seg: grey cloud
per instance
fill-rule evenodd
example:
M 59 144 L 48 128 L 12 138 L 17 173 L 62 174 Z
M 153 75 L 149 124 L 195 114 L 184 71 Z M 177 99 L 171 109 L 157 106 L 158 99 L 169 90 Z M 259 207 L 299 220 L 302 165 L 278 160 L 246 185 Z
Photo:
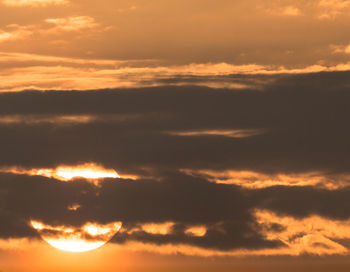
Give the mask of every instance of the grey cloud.
M 190 86 L 177 87 L 173 86 L 122 90 L 101 90 L 81 92 L 68 91 L 5 93 L 0 95 L 0 115 L 42 115 L 47 119 L 59 115 L 92 115 L 96 117 L 95 122 L 65 126 L 52 124 L 1 124 L 0 147 L 4 155 L 0 159 L 0 165 L 50 166 L 60 164 L 73 164 L 86 161 L 94 161 L 114 167 L 118 170 L 137 171 L 148 166 L 156 170 L 180 168 L 247 169 L 268 172 L 293 172 L 320 171 L 328 173 L 348 172 L 349 156 L 348 141 L 350 134 L 346 119 L 350 114 L 348 86 L 350 85 L 348 72 L 279 76 L 270 76 L 271 83 L 262 89 L 248 90 L 214 89 Z M 204 130 L 206 129 L 245 129 L 264 130 L 264 134 L 242 139 L 226 139 L 212 135 L 193 137 L 184 137 L 164 134 L 168 131 Z
M 5 174 L 0 174 L 0 215 L 2 224 L 0 234 L 3 238 L 16 237 L 38 237 L 26 223 L 31 217 L 51 224 L 67 224 L 80 225 L 89 220 L 106 223 L 118 220 L 123 221 L 126 229 L 141 223 L 173 221 L 177 226 L 173 233 L 162 237 L 140 232 L 130 235 L 122 233 L 114 238 L 114 242 L 121 243 L 132 240 L 162 244 L 167 243 L 185 243 L 202 247 L 226 250 L 237 248 L 265 248 L 282 246 L 279 242 L 265 240 L 259 231 L 252 213 L 255 208 L 262 208 L 297 217 L 306 217 L 315 213 L 330 218 L 349 219 L 348 188 L 331 191 L 308 187 L 274 187 L 258 190 L 245 190 L 236 186 L 215 184 L 199 177 L 192 177 L 179 173 L 179 169 L 227 169 L 259 171 L 265 173 L 292 173 L 318 171 L 330 176 L 349 172 L 349 145 L 350 131 L 347 118 L 350 114 L 348 87 L 350 83 L 349 72 L 269 77 L 272 82 L 260 89 L 234 90 L 187 86 L 179 87 L 173 86 L 123 90 L 68 91 L 4 93 L 0 95 L 0 115 L 43 116 L 47 117 L 61 115 L 92 115 L 96 117 L 92 122 L 65 125 L 46 122 L 0 124 L 0 166 L 50 167 L 62 164 L 73 165 L 85 162 L 96 162 L 125 173 L 147 174 L 150 168 L 152 177 L 136 181 L 124 180 L 115 181 L 106 179 L 99 188 L 83 181 L 64 183 L 52 179 Z M 265 133 L 245 138 L 227 138 L 214 135 L 202 135 L 189 137 L 170 135 L 163 132 L 172 131 L 201 130 L 206 129 L 263 129 Z M 207 235 L 201 238 L 184 236 L 184 227 L 198 224 L 205 225 L 208 229 Z M 75 202 L 83 206 L 76 213 L 66 208 Z M 216 224 L 222 224 L 225 233 L 217 232 Z
M 171 234 L 163 236 L 151 235 L 144 233 L 137 233 L 133 236 L 122 233 L 116 236 L 114 242 L 120 243 L 133 240 L 163 244 L 170 243 L 184 243 L 191 244 L 206 248 L 213 248 L 225 250 L 236 248 L 259 248 L 280 246 L 280 242 L 266 241 L 253 226 L 255 221 L 250 211 L 251 205 L 240 189 L 236 187 L 213 184 L 206 181 L 181 174 L 172 174 L 160 181 L 150 180 L 143 180 L 135 182 L 128 180 L 105 180 L 99 188 L 83 181 L 64 183 L 41 177 L 33 177 L 2 174 L 1 178 L 0 189 L 2 193 L 2 207 L 0 215 L 2 221 L 6 222 L 1 228 L 1 238 L 20 237 L 37 237 L 37 234 L 28 226 L 30 219 L 39 220 L 52 225 L 80 226 L 87 222 L 97 222 L 102 224 L 117 221 L 122 221 L 126 229 L 140 223 L 172 221 L 178 223 L 177 231 Z M 208 226 L 208 231 L 206 236 L 202 238 L 191 238 L 184 234 L 183 227 L 200 224 Z M 67 206 L 78 202 L 82 207 L 76 211 L 67 210 Z M 216 227 L 219 223 L 221 228 Z
M 87 222 L 96 222 L 104 224 L 116 221 L 122 221 L 124 230 L 130 230 L 140 224 L 149 223 L 176 222 L 171 232 L 165 235 L 150 234 L 140 230 L 132 233 L 125 231 L 118 234 L 112 239 L 114 243 L 124 243 L 130 241 L 137 241 L 156 244 L 187 244 L 209 249 L 229 250 L 241 248 L 250 249 L 275 248 L 286 246 L 279 241 L 266 240 L 262 233 L 263 227 L 255 221 L 254 213 L 255 209 L 268 209 L 275 212 L 301 218 L 316 214 L 327 218 L 338 219 L 349 219 L 350 212 L 348 202 L 349 188 L 331 191 L 308 187 L 303 188 L 283 187 L 276 187 L 260 190 L 249 190 L 240 188 L 236 186 L 211 183 L 203 179 L 193 177 L 178 173 L 168 173 L 163 175 L 161 180 L 146 179 L 137 181 L 107 179 L 102 182 L 100 187 L 96 187 L 85 181 L 62 182 L 42 177 L 32 177 L 17 175 L 1 174 L 0 190 L 2 194 L 0 215 L 2 223 L 1 232 L 1 238 L 20 237 L 38 238 L 38 236 L 28 224 L 30 219 L 39 220 L 47 224 L 54 225 L 80 226 Z M 186 235 L 184 231 L 189 226 L 203 225 L 208 229 L 204 237 L 194 237 Z M 80 204 L 81 208 L 76 211 L 71 211 L 66 208 L 74 203 Z M 280 226 L 270 226 L 276 231 L 281 231 Z

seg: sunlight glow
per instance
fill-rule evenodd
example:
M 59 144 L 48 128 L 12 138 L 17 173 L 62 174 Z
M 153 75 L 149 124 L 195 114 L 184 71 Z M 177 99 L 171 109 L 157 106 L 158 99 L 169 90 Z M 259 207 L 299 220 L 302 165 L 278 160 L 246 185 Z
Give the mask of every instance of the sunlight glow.
M 89 180 L 95 181 L 95 183 L 99 183 L 96 180 L 104 178 L 122 178 L 114 169 L 107 169 L 99 165 L 92 163 L 86 163 L 74 166 L 60 166 L 56 168 L 32 169 L 27 169 L 16 167 L 12 167 L 4 168 L 0 169 L 0 172 L 19 174 L 23 174 L 33 176 L 39 175 L 40 176 L 44 176 L 50 178 L 54 178 L 61 181 L 68 181 L 72 180 L 76 178 L 83 178 Z
M 52 246 L 56 248 L 64 251 L 73 252 L 84 252 L 96 249 L 102 246 L 106 243 L 106 241 L 92 242 L 83 240 L 78 238 L 76 240 L 73 236 L 73 238 L 67 238 L 69 239 L 64 238 L 56 239 L 43 239 Z
M 79 228 L 68 227 L 64 226 L 54 226 L 46 225 L 41 222 L 32 220 L 31 224 L 35 230 L 36 229 L 44 240 L 52 246 L 58 249 L 70 252 L 84 252 L 96 249 L 104 245 L 120 230 L 121 226 L 121 222 L 116 222 L 105 225 L 101 225 L 94 223 L 86 223 L 83 227 Z
M 88 179 L 111 178 L 120 178 L 120 177 L 115 170 L 111 169 L 105 169 L 101 167 L 94 164 L 86 164 L 82 165 L 79 165 L 74 167 L 64 166 L 56 168 L 55 171 L 54 176 L 58 177 L 61 179 L 66 180 L 70 180 L 75 178 L 80 177 Z

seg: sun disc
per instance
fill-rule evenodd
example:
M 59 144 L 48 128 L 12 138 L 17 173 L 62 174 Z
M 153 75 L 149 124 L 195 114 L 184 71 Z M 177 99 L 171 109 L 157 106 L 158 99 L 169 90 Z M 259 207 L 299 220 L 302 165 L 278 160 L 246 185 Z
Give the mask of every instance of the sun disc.
M 98 248 L 104 245 L 120 230 L 122 223 L 120 222 L 115 222 L 108 224 L 102 225 L 94 223 L 87 223 L 83 226 L 79 228 L 76 228 L 64 226 L 54 226 L 43 224 L 42 222 L 31 220 L 31 226 L 38 231 L 42 238 L 44 240 L 49 244 L 54 247 L 61 250 L 69 252 L 84 252 L 93 250 Z

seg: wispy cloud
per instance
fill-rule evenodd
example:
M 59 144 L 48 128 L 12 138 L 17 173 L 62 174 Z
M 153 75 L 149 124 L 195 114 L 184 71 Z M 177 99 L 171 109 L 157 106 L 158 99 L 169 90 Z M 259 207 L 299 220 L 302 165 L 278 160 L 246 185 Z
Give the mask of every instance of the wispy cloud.
M 276 16 L 289 16 L 294 17 L 303 15 L 302 11 L 297 7 L 292 5 L 288 5 L 288 6 L 277 7 L 273 8 L 266 8 L 265 11 L 269 14 Z
M 305 186 L 312 186 L 320 188 L 325 188 L 329 190 L 335 190 L 346 187 L 350 182 L 349 176 L 341 175 L 337 177 L 328 176 L 321 173 L 314 172 L 293 174 L 282 173 L 278 174 L 268 174 L 250 171 L 243 171 L 227 170 L 223 171 L 203 170 L 197 170 L 183 169 L 182 171 L 191 175 L 197 175 L 206 177 L 211 181 L 220 184 L 229 184 L 236 185 L 251 189 L 260 189 L 275 186 L 296 186 L 300 187 Z
M 0 124 L 33 124 L 31 125 L 46 123 L 59 125 L 80 124 L 88 123 L 94 121 L 96 121 L 96 116 L 88 115 L 64 115 L 54 116 L 50 115 L 46 116 L 34 115 L 30 116 L 30 115 L 5 115 L 1 116 L 0 117 Z
M 282 242 L 285 246 L 268 249 L 252 249 L 223 251 L 201 248 L 184 244 L 176 244 L 156 245 L 148 243 L 134 242 L 129 242 L 122 246 L 123 250 L 155 252 L 161 254 L 173 254 L 180 253 L 191 256 L 241 256 L 298 256 L 306 254 L 322 256 L 331 255 L 349 255 L 349 249 L 342 244 L 340 240 L 345 240 L 350 238 L 350 220 L 334 220 L 325 218 L 318 216 L 312 216 L 300 219 L 289 216 L 281 216 L 267 210 L 256 210 L 254 215 L 261 230 L 262 235 L 267 239 L 273 241 L 278 240 Z M 205 229 L 195 228 L 199 235 L 205 234 Z
M 167 132 L 167 134 L 177 136 L 189 137 L 202 136 L 219 136 L 231 138 L 244 138 L 253 136 L 258 135 L 264 133 L 264 130 L 243 129 L 238 129 L 236 130 L 201 130 L 181 131 L 173 131 Z
M 40 7 L 51 5 L 65 5 L 69 4 L 69 1 L 67 0 L 2 0 L 2 3 L 9 6 L 21 7 L 25 6 Z
M 85 29 L 91 29 L 99 26 L 100 25 L 96 23 L 95 19 L 89 16 L 75 16 L 77 17 L 56 18 L 50 18 L 45 20 L 45 22 L 55 26 L 53 27 L 55 28 L 49 30 L 52 32 L 57 31 L 79 31 Z
M 8 25 L 4 28 L 0 30 L 0 43 L 8 42 L 10 41 L 22 39 L 28 39 L 35 35 L 39 35 L 41 37 L 49 37 L 59 35 L 63 35 L 68 32 L 80 32 L 96 30 L 101 31 L 107 30 L 96 22 L 95 19 L 89 16 L 74 16 L 76 17 L 53 18 L 49 18 L 45 20 L 40 24 L 23 25 L 13 24 Z M 23 56 L 27 54 L 22 54 Z
M 10 41 L 28 38 L 32 33 L 31 26 L 23 26 L 13 25 L 9 25 L 7 28 L 7 30 L 1 30 L 0 28 L 0 43 Z
M 350 44 L 346 45 L 330 45 L 330 48 L 333 54 L 341 53 L 346 54 L 350 54 Z
M 128 61 L 68 58 L 17 53 L 1 53 L 0 54 L 0 63 L 3 67 L 0 72 L 1 79 L 0 91 L 20 91 L 26 89 L 48 90 L 53 89 L 63 90 L 71 89 L 82 90 L 108 88 L 125 88 L 170 85 L 196 85 L 217 88 L 247 89 L 256 88 L 266 83 L 262 80 L 247 79 L 243 80 L 234 76 L 245 75 L 262 75 L 267 76 L 289 74 L 304 74 L 324 72 L 350 71 L 350 63 L 341 63 L 333 66 L 321 65 L 315 65 L 298 68 L 289 68 L 255 64 L 243 65 L 237 65 L 226 63 L 197 63 L 186 65 L 174 65 L 166 66 L 157 61 L 141 60 L 136 61 L 132 60 Z M 68 29 L 74 29 L 71 25 Z
M 350 1 L 348 0 L 320 0 L 318 4 L 321 9 L 322 9 L 322 13 L 319 15 L 319 19 L 333 19 L 344 12 L 344 10 L 350 7 Z
M 289 216 L 282 216 L 270 211 L 262 210 L 257 210 L 256 213 L 257 223 L 263 226 L 263 232 L 267 239 L 274 240 L 278 239 L 288 246 L 288 249 L 291 255 L 299 255 L 306 253 L 316 255 L 349 254 L 349 250 L 338 240 L 345 239 L 350 239 L 350 220 L 334 220 L 325 218 L 318 216 L 312 216 L 301 219 L 294 218 Z

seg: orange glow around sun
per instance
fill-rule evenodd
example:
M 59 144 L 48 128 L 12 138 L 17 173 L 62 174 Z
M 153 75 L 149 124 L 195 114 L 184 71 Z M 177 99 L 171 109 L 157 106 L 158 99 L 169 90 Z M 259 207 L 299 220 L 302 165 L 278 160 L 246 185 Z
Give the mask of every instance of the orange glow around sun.
M 22 174 L 34 176 L 38 175 L 56 179 L 62 181 L 68 181 L 72 180 L 76 178 L 83 178 L 89 180 L 95 181 L 99 179 L 106 178 L 122 178 L 114 169 L 107 169 L 97 164 L 93 163 L 87 163 L 74 166 L 59 166 L 55 168 L 30 169 L 26 169 L 17 167 L 11 167 L 0 169 L 0 172 L 12 173 L 17 174 Z M 126 176 L 127 178 L 131 178 L 133 176 Z
M 73 252 L 84 252 L 96 249 L 102 246 L 108 242 L 120 229 L 122 224 L 121 222 L 115 222 L 108 224 L 104 225 L 100 225 L 95 223 L 88 223 L 83 226 L 79 228 L 70 227 L 62 226 L 54 226 L 46 225 L 41 222 L 32 220 L 31 223 L 32 227 L 38 231 L 41 236 L 47 243 L 56 248 L 64 251 Z
M 116 171 L 112 169 L 105 169 L 97 165 L 93 164 L 82 164 L 84 165 L 79 165 L 74 167 L 64 166 L 59 167 L 55 169 L 54 176 L 60 179 L 66 180 L 70 180 L 75 178 L 80 177 L 88 179 L 111 178 L 120 178 L 120 177 Z
M 42 238 L 50 245 L 58 249 L 70 252 L 83 252 L 97 249 L 109 241 L 121 228 L 121 222 L 115 222 L 105 225 L 100 225 L 96 223 L 87 223 L 83 226 L 78 228 L 74 227 L 60 226 L 50 226 L 38 221 L 32 220 L 31 224 L 34 229 L 38 231 Z M 63 181 L 70 181 L 76 178 L 83 178 L 92 182 L 97 186 L 100 178 L 121 178 L 117 172 L 113 169 L 107 169 L 92 163 L 88 163 L 75 166 L 60 166 L 54 169 L 27 169 L 11 168 L 5 169 L 5 172 L 25 174 L 34 176 L 37 175 L 53 178 Z M 76 211 L 80 208 L 80 204 L 73 204 L 67 208 L 72 211 Z

